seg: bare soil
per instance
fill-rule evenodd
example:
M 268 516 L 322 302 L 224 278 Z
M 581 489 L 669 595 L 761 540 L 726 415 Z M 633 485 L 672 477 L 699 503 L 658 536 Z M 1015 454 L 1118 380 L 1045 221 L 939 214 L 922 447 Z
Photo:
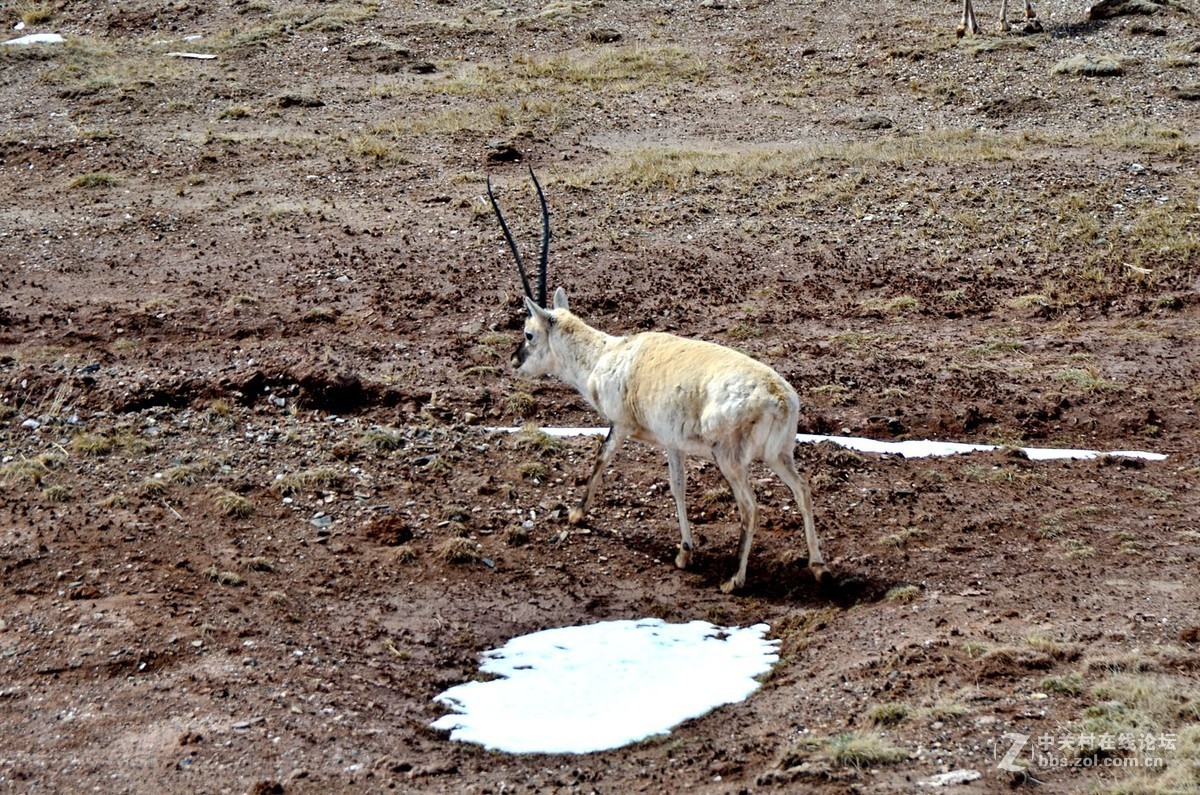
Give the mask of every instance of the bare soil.
M 50 12 L 25 30 L 62 32 L 67 44 L 0 48 L 0 453 L 0 786 L 12 792 L 915 792 L 931 774 L 966 767 L 984 775 L 957 790 L 1067 792 L 1119 783 L 1130 771 L 1097 765 L 1003 773 L 1004 734 L 1072 736 L 1114 671 L 1139 672 L 1157 687 L 1186 694 L 1200 666 L 1200 426 L 1200 233 L 1196 17 L 1181 3 L 1099 21 L 1061 0 L 1037 6 L 1047 32 L 955 41 L 956 5 L 729 2 L 486 3 L 80 2 L 0 4 L 6 25 L 32 9 Z M 610 474 L 589 529 L 567 533 L 564 508 L 578 493 L 597 440 L 529 449 L 488 425 L 598 425 L 584 402 L 557 382 L 522 383 L 507 365 L 522 320 L 515 271 L 482 194 L 489 173 L 530 259 L 538 229 L 527 165 L 544 180 L 555 223 L 550 275 L 583 317 L 613 333 L 660 329 L 734 345 L 775 366 L 803 395 L 802 432 L 1164 452 L 1168 460 L 1033 463 L 1010 451 L 932 461 L 858 455 L 824 445 L 797 448 L 814 485 L 817 523 L 837 584 L 822 590 L 805 568 L 802 534 L 781 485 L 758 473 L 764 516 L 744 593 L 719 594 L 733 561 L 738 517 L 711 465 L 691 464 L 692 509 L 700 541 L 694 571 L 672 567 L 677 535 L 662 453 L 631 443 Z M 774 626 L 783 660 L 755 696 L 627 749 L 580 756 L 510 756 L 452 742 L 426 727 L 444 711 L 432 697 L 477 673 L 478 653 L 536 629 L 641 616 Z M 860 730 L 904 751 L 901 761 L 838 764 L 820 751 L 827 739 Z M 1054 67 L 1077 55 L 1115 57 L 1122 74 L 1098 78 Z M 1196 713 L 1184 696 L 1166 729 L 1194 737 Z M 904 718 L 876 725 L 878 704 L 904 704 Z

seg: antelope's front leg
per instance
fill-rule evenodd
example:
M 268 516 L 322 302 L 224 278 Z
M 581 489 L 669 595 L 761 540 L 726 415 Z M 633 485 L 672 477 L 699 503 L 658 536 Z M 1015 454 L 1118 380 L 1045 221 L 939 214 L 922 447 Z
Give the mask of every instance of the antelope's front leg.
M 956 37 L 961 38 L 966 34 L 973 36 L 978 35 L 980 31 L 979 26 L 975 17 L 971 0 L 964 0 L 963 5 L 962 19 L 960 24 L 956 31 Z
M 601 486 L 603 474 L 613 457 L 624 441 L 628 434 L 612 426 L 599 450 L 593 465 L 593 469 L 578 506 L 570 509 L 568 519 L 570 525 L 575 526 L 584 522 L 592 500 Z

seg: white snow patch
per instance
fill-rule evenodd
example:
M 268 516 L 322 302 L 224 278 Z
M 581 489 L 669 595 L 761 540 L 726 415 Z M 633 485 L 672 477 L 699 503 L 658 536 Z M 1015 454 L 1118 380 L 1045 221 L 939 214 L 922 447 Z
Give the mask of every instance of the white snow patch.
M 778 660 L 779 641 L 764 638 L 769 626 L 760 624 L 745 628 L 724 628 L 702 621 L 670 625 L 658 619 L 616 621 L 546 630 L 512 639 L 501 648 L 484 652 L 480 672 L 504 677 L 492 681 L 470 682 L 450 688 L 434 699 L 457 711 L 432 723 L 433 729 L 450 730 L 450 738 L 512 753 L 584 753 L 617 748 L 666 731 L 685 720 L 703 715 L 717 706 L 744 701 L 760 684 L 754 677 L 767 673 Z
M 65 40 L 62 35 L 53 33 L 39 33 L 35 34 L 30 34 L 13 39 L 8 40 L 2 43 L 4 45 L 17 45 L 21 46 L 25 45 L 43 43 L 60 43 Z
M 970 769 L 959 769 L 937 774 L 928 779 L 918 780 L 917 785 L 936 788 L 966 784 L 979 779 L 983 776 L 979 771 Z
M 975 452 L 985 452 L 1001 449 L 993 445 L 917 440 L 890 442 L 858 437 L 797 434 L 796 439 L 798 443 L 815 443 L 827 441 L 859 452 L 900 455 L 906 458 L 936 457 Z M 1022 451 L 1032 460 L 1044 461 L 1048 460 L 1089 459 L 1104 456 L 1134 458 L 1152 461 L 1162 461 L 1168 457 L 1164 454 L 1132 450 L 1106 451 L 1079 449 L 1020 447 Z M 606 435 L 609 429 L 600 427 L 548 428 L 541 429 L 550 436 L 569 437 L 589 435 Z M 515 427 L 489 427 L 488 431 L 512 433 L 522 429 Z

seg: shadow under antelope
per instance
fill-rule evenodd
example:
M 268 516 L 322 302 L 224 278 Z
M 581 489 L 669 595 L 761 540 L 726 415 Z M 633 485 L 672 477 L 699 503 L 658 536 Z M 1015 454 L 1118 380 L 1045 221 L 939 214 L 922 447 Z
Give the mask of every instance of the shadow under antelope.
M 720 586 L 726 594 L 745 585 L 748 558 L 758 522 L 758 509 L 748 467 L 760 459 L 790 488 L 802 514 L 810 568 L 819 582 L 830 581 L 814 525 L 810 487 L 793 460 L 800 401 L 796 391 L 773 369 L 741 353 L 716 344 L 653 331 L 615 337 L 589 325 L 570 311 L 567 293 L 560 287 L 555 291 L 552 306 L 547 306 L 546 281 L 550 234 L 549 215 L 543 190 L 530 168 L 540 203 L 543 226 L 536 301 L 516 246 L 488 181 L 487 193 L 517 265 L 525 294 L 526 319 L 523 338 L 511 361 L 518 373 L 529 378 L 552 374 L 574 388 L 611 426 L 600 448 L 580 502 L 569 513 L 570 525 L 583 523 L 607 467 L 620 446 L 630 437 L 662 447 L 667 453 L 670 487 L 677 509 L 681 541 L 675 563 L 681 570 L 690 565 L 694 544 L 686 512 L 685 455 L 714 458 L 737 503 L 742 523 L 737 571 Z

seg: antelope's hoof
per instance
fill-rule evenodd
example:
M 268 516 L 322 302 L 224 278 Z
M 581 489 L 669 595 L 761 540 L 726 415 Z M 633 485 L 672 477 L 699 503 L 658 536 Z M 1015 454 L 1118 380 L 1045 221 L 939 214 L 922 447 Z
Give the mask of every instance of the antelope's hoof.
M 1027 21 L 1024 27 L 1024 32 L 1028 34 L 1043 33 L 1043 28 L 1040 22 L 1036 19 L 1032 19 Z
M 675 564 L 678 569 L 684 570 L 688 568 L 691 562 L 692 556 L 692 551 L 681 547 L 678 552 L 675 560 Z
M 580 508 L 576 507 L 569 510 L 568 519 L 568 523 L 572 526 L 577 526 L 583 524 L 586 519 L 586 513 Z
M 817 583 L 822 586 L 829 586 L 833 584 L 834 578 L 827 568 L 822 564 L 811 564 L 810 569 Z
M 744 585 L 744 581 L 739 583 L 737 577 L 733 577 L 721 584 L 720 589 L 721 593 L 730 594 L 739 589 Z

